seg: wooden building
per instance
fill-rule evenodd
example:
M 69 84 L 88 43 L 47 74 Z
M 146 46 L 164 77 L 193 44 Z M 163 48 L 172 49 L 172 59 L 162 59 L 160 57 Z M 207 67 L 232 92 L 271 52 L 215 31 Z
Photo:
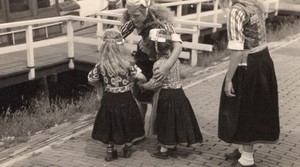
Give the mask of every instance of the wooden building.
M 28 20 L 33 19 L 50 17 L 57 16 L 59 15 L 59 11 L 58 0 L 1 0 L 0 5 L 0 23 L 6 22 L 10 22 L 24 20 Z
M 60 15 L 59 2 L 62 0 L 0 0 L 0 24 L 5 23 L 17 21 L 29 20 L 36 19 L 52 17 Z M 12 29 L 11 28 L 5 29 L 0 29 L 0 46 L 4 46 L 18 44 L 25 42 L 25 29 L 21 27 Z M 59 24 L 54 24 L 49 26 L 47 25 L 35 25 L 34 35 L 34 39 L 37 40 L 47 38 L 52 35 L 56 35 L 61 32 L 61 28 Z

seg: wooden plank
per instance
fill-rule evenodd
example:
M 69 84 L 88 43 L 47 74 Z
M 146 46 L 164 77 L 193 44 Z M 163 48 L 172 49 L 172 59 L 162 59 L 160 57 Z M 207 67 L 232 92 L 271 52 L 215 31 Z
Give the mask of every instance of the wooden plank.
M 33 47 L 36 48 L 44 47 L 46 46 L 59 44 L 68 42 L 68 38 L 65 36 L 61 37 L 59 37 L 48 39 L 47 39 L 40 41 L 34 42 Z
M 300 16 L 300 4 L 299 0 L 280 0 L 279 3 L 279 5 L 278 9 L 280 14 L 291 15 L 295 15 Z
M 66 21 L 70 19 L 70 16 L 62 16 L 58 17 L 54 17 L 42 19 L 37 19 L 24 21 L 20 21 L 8 23 L 4 23 L 0 24 L 0 29 L 10 28 L 26 26 L 30 25 L 43 24 L 51 23 L 55 22 L 59 22 Z
M 182 41 L 184 42 L 182 44 L 184 48 L 187 48 L 197 50 L 208 51 L 212 51 L 212 45 L 206 44 L 196 43 L 198 44 L 194 43 Z
M 20 44 L 18 45 L 11 46 L 1 47 L 0 49 L 0 53 L 2 54 L 6 54 L 19 51 L 25 50 L 27 45 L 25 44 Z
M 74 36 L 74 42 L 86 44 L 94 45 L 98 45 L 98 40 L 97 39 L 82 37 L 78 36 Z

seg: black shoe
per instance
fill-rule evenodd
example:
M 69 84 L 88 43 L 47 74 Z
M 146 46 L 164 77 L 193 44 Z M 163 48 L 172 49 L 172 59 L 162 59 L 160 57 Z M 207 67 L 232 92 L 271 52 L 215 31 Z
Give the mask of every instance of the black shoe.
M 231 159 L 232 160 L 236 160 L 240 158 L 241 156 L 241 154 L 238 149 L 236 149 L 232 152 L 230 153 L 226 153 L 225 156 L 224 154 L 225 160 Z
M 241 164 L 239 161 L 236 162 L 231 165 L 233 167 L 255 167 L 256 165 L 255 164 L 246 166 Z
M 129 146 L 125 145 L 123 148 L 123 156 L 124 158 L 128 158 L 131 157 L 132 153 L 132 151 L 131 146 Z
M 168 150 L 167 152 L 163 152 L 159 151 L 155 153 L 150 154 L 152 155 L 151 156 L 156 158 L 163 159 L 168 159 L 169 157 Z
M 117 150 L 112 150 L 114 151 L 107 151 L 107 154 L 105 158 L 106 161 L 111 161 L 117 159 L 118 159 L 118 154 Z

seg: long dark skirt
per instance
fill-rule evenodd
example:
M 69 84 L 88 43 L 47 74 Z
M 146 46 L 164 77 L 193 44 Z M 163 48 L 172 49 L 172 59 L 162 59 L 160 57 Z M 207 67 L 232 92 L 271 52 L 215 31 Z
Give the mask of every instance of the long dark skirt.
M 110 142 L 114 142 L 116 144 L 121 144 L 133 142 L 137 140 L 141 139 L 145 137 L 144 124 L 138 107 L 135 101 L 131 92 L 122 93 L 115 93 L 105 92 L 101 101 L 101 106 L 98 112 L 95 120 L 94 127 L 92 133 L 92 138 L 100 141 L 106 144 Z
M 178 144 L 184 144 L 187 146 L 198 143 L 201 143 L 203 139 L 202 134 L 199 127 L 192 107 L 187 97 L 182 89 L 161 89 L 158 102 L 157 111 L 156 123 L 157 127 L 156 129 L 159 142 L 165 146 L 173 147 Z
M 224 91 L 224 82 L 223 84 L 220 103 L 219 114 L 219 125 L 218 134 L 219 138 L 228 143 L 236 143 L 240 144 L 247 143 L 271 143 L 275 141 L 279 138 L 280 129 L 279 124 L 279 114 L 277 82 L 273 62 L 269 54 L 268 48 L 260 52 L 248 55 L 247 62 L 247 66 L 238 66 L 235 74 L 232 80 L 236 96 L 237 97 L 227 97 Z
M 134 96 L 138 101 L 143 102 L 150 103 L 152 100 L 153 94 L 154 96 L 154 91 L 152 90 L 141 90 L 139 86 L 135 83 L 137 83 L 137 81 L 135 81 L 133 87 L 133 92 Z M 136 63 L 138 67 L 142 70 L 142 74 L 144 74 L 148 81 L 152 78 L 153 74 L 153 67 L 154 61 L 146 60 L 136 60 Z M 138 56 L 140 55 L 135 55 Z

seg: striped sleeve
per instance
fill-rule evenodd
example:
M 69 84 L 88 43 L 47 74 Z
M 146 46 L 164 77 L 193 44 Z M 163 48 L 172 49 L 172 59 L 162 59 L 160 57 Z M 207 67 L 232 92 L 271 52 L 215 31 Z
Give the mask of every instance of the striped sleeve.
M 233 8 L 229 11 L 227 25 L 228 44 L 228 49 L 235 50 L 244 50 L 244 42 L 243 27 L 243 23 L 245 20 L 246 19 L 245 12 L 236 8 Z
M 124 25 L 123 24 L 120 28 L 120 31 L 122 35 L 122 36 L 124 39 L 132 33 L 134 29 L 135 28 L 133 23 L 132 20 L 127 21 Z

